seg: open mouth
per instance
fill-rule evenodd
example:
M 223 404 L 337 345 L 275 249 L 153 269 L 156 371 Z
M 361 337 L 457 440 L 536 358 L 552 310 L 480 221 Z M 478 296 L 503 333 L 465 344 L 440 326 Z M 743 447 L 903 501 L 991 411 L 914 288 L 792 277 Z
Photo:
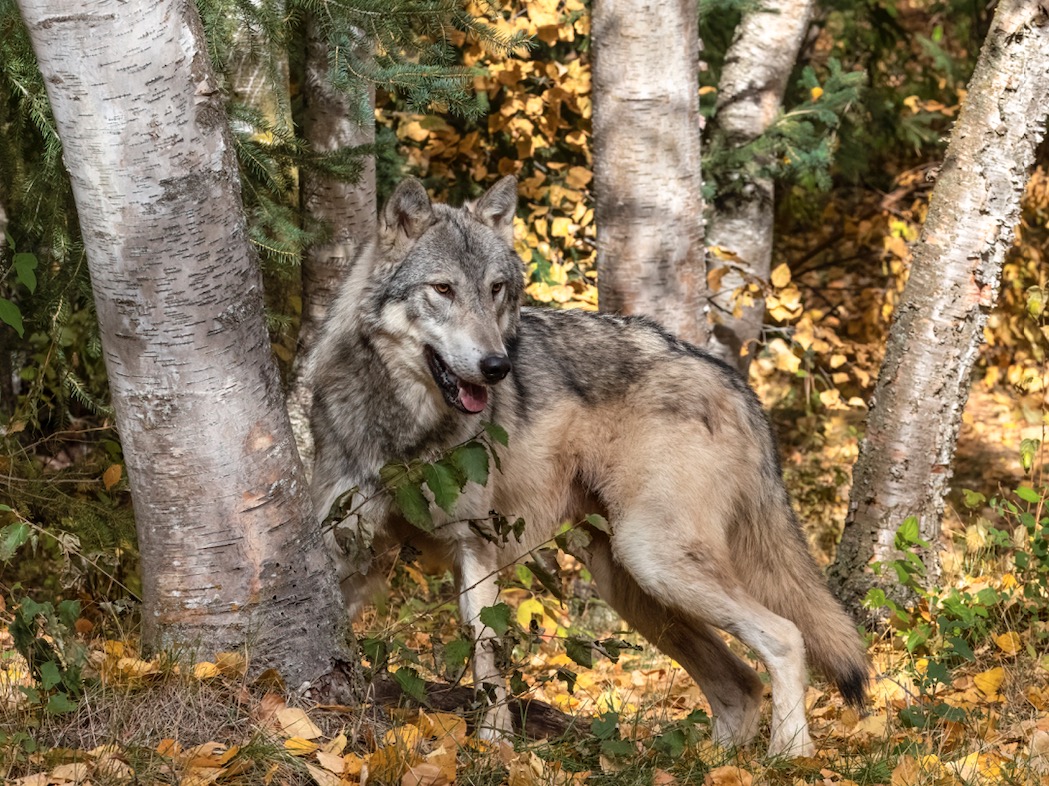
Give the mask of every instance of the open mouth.
M 467 382 L 459 378 L 451 371 L 437 352 L 432 347 L 426 346 L 425 351 L 426 359 L 434 379 L 448 404 L 466 414 L 478 414 L 485 408 L 488 398 L 488 387 Z

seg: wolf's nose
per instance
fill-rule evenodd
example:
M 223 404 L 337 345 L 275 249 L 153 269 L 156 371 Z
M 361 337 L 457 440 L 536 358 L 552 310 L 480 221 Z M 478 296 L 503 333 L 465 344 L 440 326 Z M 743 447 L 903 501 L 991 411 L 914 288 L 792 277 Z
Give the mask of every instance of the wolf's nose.
M 512 368 L 512 364 L 510 360 L 506 355 L 498 354 L 492 354 L 481 359 L 479 366 L 483 375 L 488 382 L 493 383 L 497 382 L 505 378 Z

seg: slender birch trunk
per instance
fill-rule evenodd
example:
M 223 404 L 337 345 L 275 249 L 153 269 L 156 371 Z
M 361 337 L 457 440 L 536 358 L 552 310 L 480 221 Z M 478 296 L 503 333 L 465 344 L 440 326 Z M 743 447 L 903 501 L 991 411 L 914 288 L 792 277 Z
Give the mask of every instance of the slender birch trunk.
M 302 311 L 296 359 L 288 405 L 299 451 L 309 477 L 312 471 L 314 449 L 308 424 L 312 400 L 311 391 L 302 385 L 313 344 L 328 310 L 361 247 L 375 236 L 377 216 L 374 154 L 363 156 L 360 179 L 353 184 L 312 173 L 304 174 L 302 181 L 302 203 L 306 212 L 330 226 L 331 234 L 327 242 L 309 247 L 302 265 Z M 307 19 L 304 97 L 303 133 L 314 152 L 325 153 L 348 147 L 372 145 L 375 139 L 374 110 L 374 88 L 369 90 L 367 109 L 363 118 L 347 96 L 333 87 L 329 74 L 329 44 L 317 20 L 311 16 Z
M 712 133 L 723 135 L 731 145 L 745 145 L 763 134 L 778 115 L 788 79 L 809 26 L 814 6 L 813 0 L 770 0 L 745 13 L 728 50 L 718 88 L 718 98 Z M 765 309 L 764 298 L 755 298 L 753 303 L 735 314 L 733 293 L 753 279 L 768 282 L 772 255 L 774 207 L 774 185 L 772 179 L 758 178 L 742 184 L 739 190 L 716 200 L 707 231 L 707 245 L 723 249 L 732 260 L 716 291 L 710 293 L 712 329 L 707 348 L 746 375 L 761 330 Z
M 247 646 L 254 669 L 275 666 L 294 687 L 328 674 L 343 652 L 344 614 L 333 571 L 313 519 L 309 494 L 296 453 L 264 324 L 261 281 L 240 203 L 237 171 L 223 104 L 207 56 L 196 7 L 186 0 L 128 4 L 112 0 L 84 0 L 73 9 L 63 0 L 18 0 L 47 86 L 71 179 L 89 263 L 108 374 L 134 502 L 142 565 L 144 638 L 155 647 L 197 647 L 202 654 Z
M 599 304 L 603 311 L 649 315 L 680 336 L 697 343 L 705 343 L 708 329 L 704 311 L 705 273 L 700 162 L 700 120 L 698 96 L 699 45 L 696 0 L 595 0 L 593 7 L 593 85 L 594 187 L 597 230 Z
M 897 598 L 902 596 L 890 570 L 877 577 L 870 572 L 870 563 L 895 559 L 894 535 L 906 516 L 918 517 L 921 537 L 933 544 L 926 563 L 931 582 L 938 576 L 939 559 L 936 547 L 958 431 L 987 316 L 997 299 L 1004 255 L 1011 246 L 1022 195 L 1049 115 L 1049 14 L 1044 4 L 1021 0 L 1001 0 L 975 69 L 934 190 L 926 221 L 914 253 L 910 276 L 897 309 L 854 476 L 848 516 L 831 579 L 840 598 L 855 610 L 871 586 L 881 586 Z

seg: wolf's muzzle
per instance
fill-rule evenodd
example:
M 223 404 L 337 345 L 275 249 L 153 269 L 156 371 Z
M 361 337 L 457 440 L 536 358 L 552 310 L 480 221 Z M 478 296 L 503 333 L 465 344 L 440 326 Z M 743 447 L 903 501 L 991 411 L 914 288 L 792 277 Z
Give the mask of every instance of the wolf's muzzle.
M 495 383 L 505 378 L 512 368 L 512 364 L 510 360 L 506 355 L 498 354 L 492 354 L 481 359 L 479 366 L 481 372 L 488 383 Z

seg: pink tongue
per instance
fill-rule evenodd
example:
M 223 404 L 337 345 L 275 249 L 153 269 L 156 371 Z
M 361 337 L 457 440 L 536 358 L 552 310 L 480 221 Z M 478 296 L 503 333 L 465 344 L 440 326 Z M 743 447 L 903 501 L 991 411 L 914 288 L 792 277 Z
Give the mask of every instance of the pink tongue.
M 465 409 L 472 413 L 479 413 L 484 409 L 487 403 L 488 391 L 487 387 L 472 384 L 463 381 L 459 381 L 459 401 Z

